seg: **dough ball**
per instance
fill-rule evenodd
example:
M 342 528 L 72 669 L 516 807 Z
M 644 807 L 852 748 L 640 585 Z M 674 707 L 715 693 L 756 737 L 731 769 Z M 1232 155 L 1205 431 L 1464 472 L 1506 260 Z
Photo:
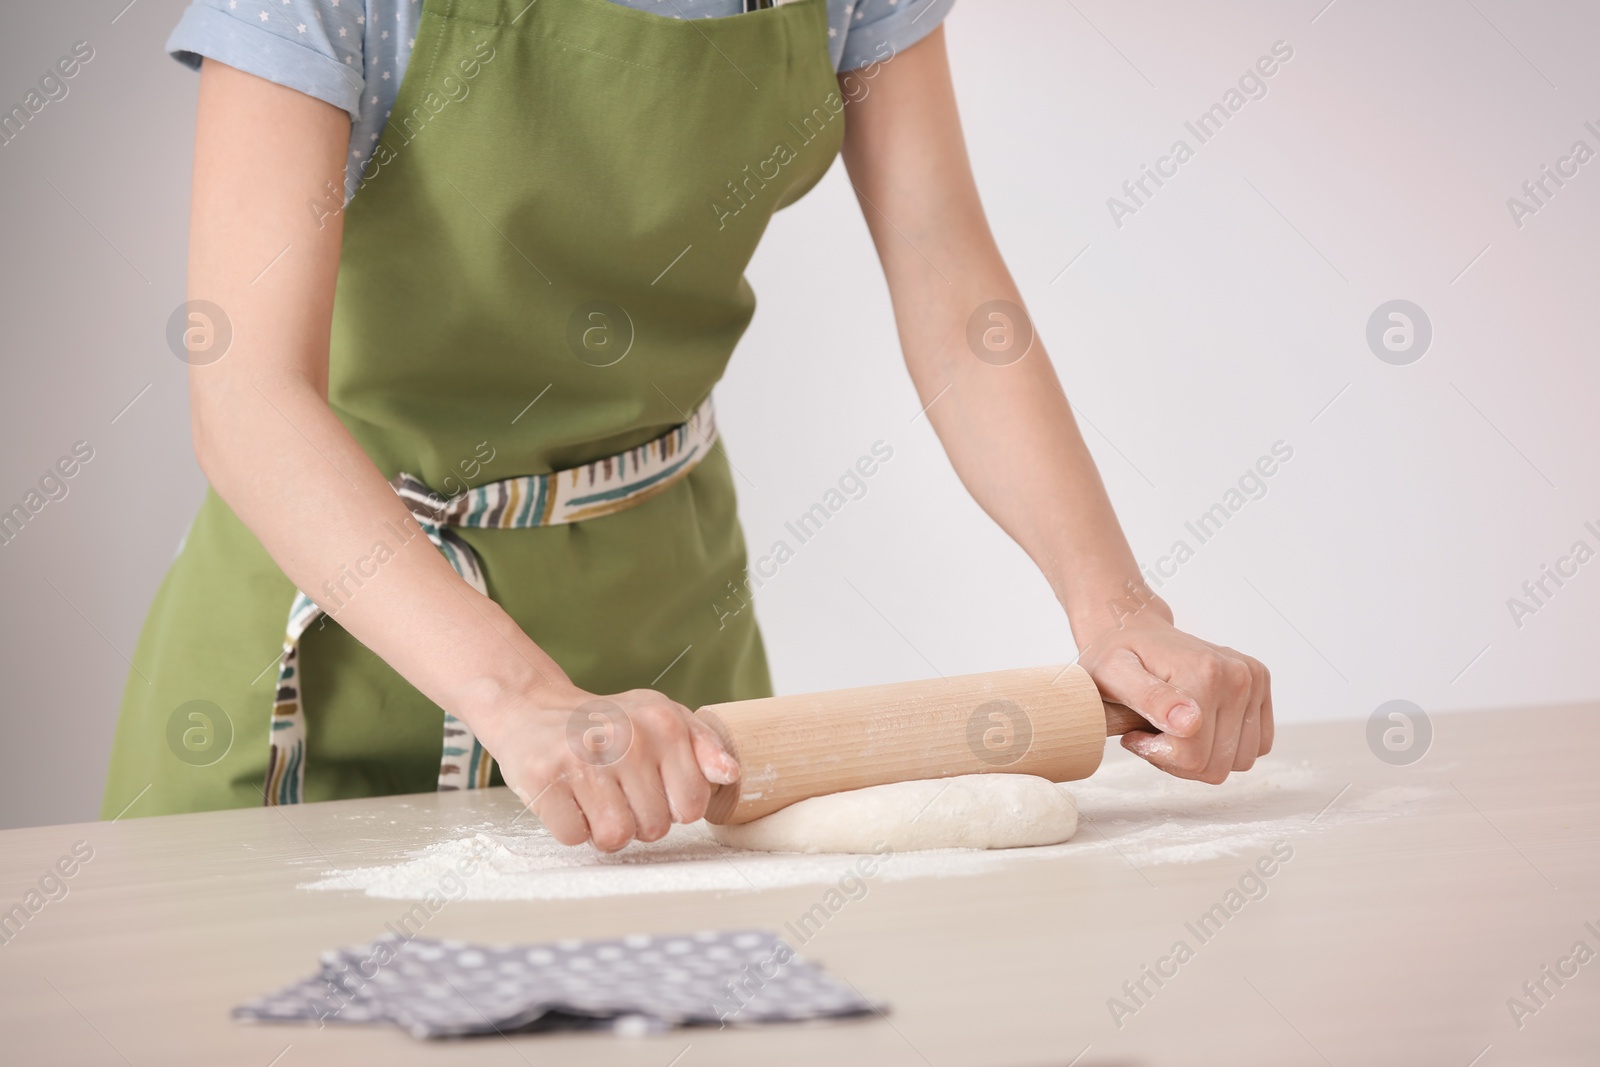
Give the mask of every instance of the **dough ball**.
M 1072 838 L 1077 824 L 1077 808 L 1072 795 L 1061 786 L 1036 776 L 1007 773 L 988 773 L 886 784 L 806 799 L 744 825 L 711 825 L 712 837 L 726 846 L 759 851 L 815 853 L 870 853 L 883 842 L 896 852 L 948 848 L 994 849 L 1056 844 Z

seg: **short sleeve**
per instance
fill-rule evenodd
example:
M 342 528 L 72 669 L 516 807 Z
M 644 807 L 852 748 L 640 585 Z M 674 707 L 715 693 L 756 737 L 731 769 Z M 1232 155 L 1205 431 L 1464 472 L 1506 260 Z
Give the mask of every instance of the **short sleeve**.
M 954 5 L 955 0 L 859 0 L 849 13 L 843 53 L 837 68 L 840 73 L 883 61 L 921 40 L 939 25 Z
M 308 94 L 348 111 L 353 121 L 359 118 L 363 88 L 363 39 L 365 16 L 363 0 L 192 0 L 164 45 L 167 52 L 183 64 L 198 70 L 204 56 Z

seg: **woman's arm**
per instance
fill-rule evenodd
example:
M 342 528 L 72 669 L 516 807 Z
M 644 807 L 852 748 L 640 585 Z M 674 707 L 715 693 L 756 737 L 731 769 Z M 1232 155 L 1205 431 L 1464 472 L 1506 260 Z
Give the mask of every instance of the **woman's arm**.
M 1127 734 L 1125 746 L 1173 774 L 1217 783 L 1270 749 L 1273 733 L 1269 679 L 1265 667 L 1248 656 L 1191 637 L 1174 628 L 1170 609 L 1144 582 L 1041 341 L 1012 363 L 1003 353 L 982 360 L 968 342 L 968 322 L 981 305 L 1000 299 L 1021 308 L 1022 299 L 995 245 L 975 187 L 960 126 L 941 27 L 877 68 L 868 82 L 863 71 L 840 75 L 841 91 L 848 101 L 843 156 L 885 271 L 907 367 L 952 464 L 973 497 L 1038 565 L 1066 610 L 1082 662 L 1107 697 L 1131 706 L 1164 732 Z
M 347 113 L 323 101 L 208 59 L 203 62 L 197 119 L 188 278 L 189 295 L 218 304 L 232 322 L 232 347 L 215 363 L 193 366 L 189 374 L 194 447 L 206 477 L 294 584 L 313 597 L 387 533 L 411 521 L 411 514 L 327 403 L 328 347 L 342 236 L 342 212 L 329 213 L 329 188 L 343 190 L 350 128 Z M 731 782 L 738 770 L 710 732 L 669 699 L 641 689 L 607 698 L 627 711 L 634 726 L 629 754 L 603 767 L 584 760 L 566 742 L 568 718 L 588 698 L 497 604 L 468 585 L 426 538 L 403 545 L 378 579 L 338 609 L 338 622 L 433 701 L 467 723 L 501 764 L 503 775 L 564 843 L 592 840 L 606 851 L 664 835 L 674 814 L 687 822 L 700 817 L 710 790 L 705 776 Z

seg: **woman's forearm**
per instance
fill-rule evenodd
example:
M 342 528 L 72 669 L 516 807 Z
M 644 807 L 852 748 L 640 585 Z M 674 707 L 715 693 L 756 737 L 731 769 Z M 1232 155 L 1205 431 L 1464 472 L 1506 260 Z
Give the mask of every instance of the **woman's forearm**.
M 1080 647 L 1097 633 L 1140 609 L 1153 610 L 1171 622 L 1170 610 L 1147 588 L 1042 342 L 1035 338 L 1030 351 L 1013 363 L 997 365 L 978 357 L 970 348 L 967 316 L 961 312 L 996 299 L 1021 307 L 1021 299 L 993 247 L 987 251 L 969 249 L 948 284 L 936 277 L 902 284 L 897 319 L 906 360 L 929 417 L 955 469 L 974 499 L 1034 560 L 1065 609 Z
M 1170 612 L 1145 585 L 1094 463 L 1042 346 L 1038 342 L 1023 361 L 1011 367 L 963 366 L 959 360 L 946 368 L 949 391 L 927 412 L 955 468 L 975 499 L 1035 561 L 1067 613 L 1079 645 L 1145 603 L 1171 621 Z M 940 343 L 938 337 L 922 337 L 910 343 L 928 348 Z M 924 373 L 931 387 L 941 376 Z
M 289 578 L 338 623 L 430 699 L 477 729 L 503 708 L 548 683 L 566 684 L 566 675 L 495 602 L 468 585 L 422 532 L 408 509 L 314 387 L 295 375 L 237 375 L 225 388 L 197 388 L 192 399 L 197 454 L 211 484 Z
M 406 506 L 326 402 L 328 342 L 342 234 L 342 214 L 309 211 L 309 204 L 326 205 L 330 180 L 341 189 L 350 124 L 343 113 L 323 102 L 207 60 L 201 82 L 190 238 L 189 293 L 219 306 L 233 327 L 231 347 L 216 361 L 195 360 L 189 375 L 195 453 L 209 481 L 293 583 L 424 694 L 481 733 L 504 707 L 543 685 L 567 686 L 567 678 L 503 610 L 462 580 L 419 529 Z M 395 554 L 379 565 L 372 562 L 379 541 Z M 358 588 L 348 575 L 365 571 Z
M 978 312 L 997 300 L 1020 308 L 1022 300 L 993 239 L 971 173 L 944 54 L 942 29 L 883 64 L 883 73 L 862 84 L 840 80 L 851 99 L 843 156 L 882 262 L 907 366 L 954 468 L 975 499 L 1035 561 L 1067 611 L 1079 646 L 1126 615 L 1128 597 L 1171 622 L 1170 611 L 1145 585 L 1042 343 L 1036 337 L 1026 354 L 975 350 L 969 338 L 969 323 L 978 315 L 980 330 L 1003 324 Z

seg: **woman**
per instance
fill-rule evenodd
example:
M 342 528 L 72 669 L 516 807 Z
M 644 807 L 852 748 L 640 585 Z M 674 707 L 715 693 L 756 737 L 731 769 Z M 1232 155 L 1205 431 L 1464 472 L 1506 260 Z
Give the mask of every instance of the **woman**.
M 1084 663 L 1105 695 L 1134 707 L 1160 731 L 1128 735 L 1126 746 L 1169 773 L 1214 782 L 1251 765 L 1273 739 L 1268 674 L 1256 660 L 1177 631 L 1168 607 L 1145 586 L 1061 390 L 987 228 L 962 142 L 940 24 L 950 0 L 751 0 L 654 0 L 194 0 L 167 46 L 200 70 L 186 327 L 195 451 L 212 487 L 150 611 L 126 689 L 104 808 L 143 814 L 508 783 L 560 841 L 612 851 L 702 816 L 712 783 L 735 781 L 740 768 L 687 708 L 768 694 L 771 685 L 753 614 L 708 611 L 746 566 L 729 465 L 717 444 L 709 395 L 754 309 L 743 271 L 770 216 L 818 182 L 841 149 L 889 282 L 907 366 L 956 470 L 976 499 L 1035 560 L 1066 610 Z

